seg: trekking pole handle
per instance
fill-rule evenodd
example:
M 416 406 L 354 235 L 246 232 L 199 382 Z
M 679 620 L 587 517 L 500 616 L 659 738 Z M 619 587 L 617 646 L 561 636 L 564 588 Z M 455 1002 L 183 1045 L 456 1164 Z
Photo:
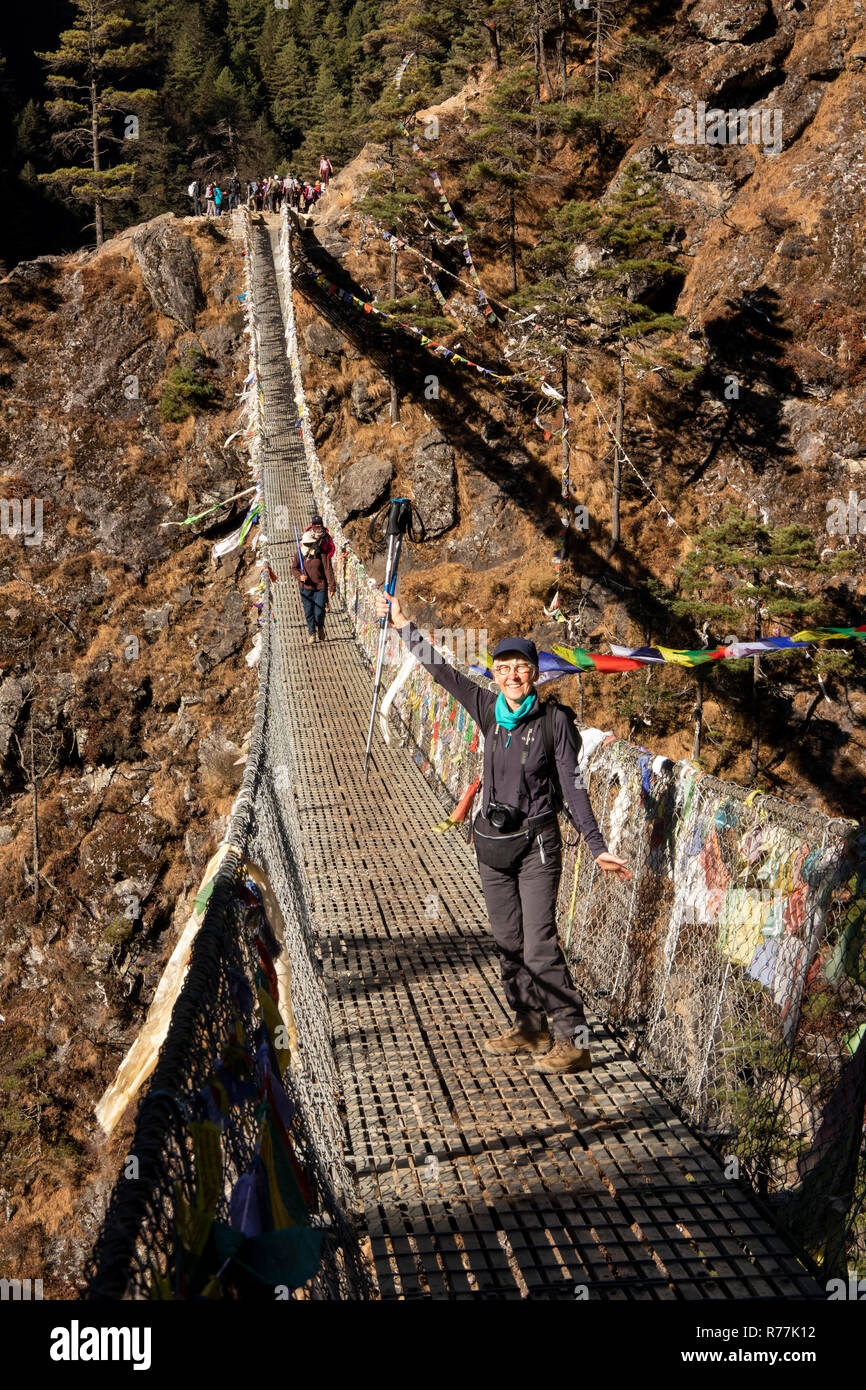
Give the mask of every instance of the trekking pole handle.
M 402 536 L 408 530 L 412 517 L 412 504 L 410 499 L 399 498 L 391 500 L 385 533 L 386 537 L 394 535 Z

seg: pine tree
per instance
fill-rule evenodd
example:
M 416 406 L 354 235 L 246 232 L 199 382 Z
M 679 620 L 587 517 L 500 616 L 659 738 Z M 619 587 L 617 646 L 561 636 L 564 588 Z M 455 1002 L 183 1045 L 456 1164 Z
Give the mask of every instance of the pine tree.
M 312 79 L 306 56 L 292 34 L 285 38 L 270 68 L 273 93 L 271 111 L 274 127 L 284 149 L 289 153 L 299 147 L 310 124 L 313 106 Z
M 351 137 L 348 131 L 348 102 L 339 89 L 335 78 L 327 65 L 322 65 L 319 70 L 313 94 L 312 115 L 302 148 L 302 158 L 317 170 L 320 157 L 323 153 L 333 155 L 338 163 L 343 163 L 350 147 L 348 141 Z
M 370 175 L 365 195 L 358 202 L 358 210 L 372 218 L 386 229 L 406 238 L 416 244 L 423 235 L 423 204 L 414 188 L 416 170 L 408 168 L 404 171 L 401 166 L 388 165 Z
M 503 72 L 487 101 L 480 127 L 471 137 L 483 152 L 470 171 L 469 180 L 488 194 L 492 185 L 494 204 L 504 208 L 500 218 L 505 222 L 512 289 L 515 293 L 518 288 L 517 227 L 517 206 L 520 191 L 532 176 L 529 164 L 532 154 L 531 128 L 533 124 L 532 75 L 527 66 Z
M 658 192 L 639 165 L 633 161 L 625 170 L 618 188 L 604 202 L 570 201 L 553 210 L 548 219 L 551 230 L 527 258 L 542 276 L 511 302 L 517 307 L 542 302 L 538 322 L 555 336 L 556 345 L 568 349 L 577 345 L 601 347 L 616 363 L 614 462 L 611 499 L 611 537 L 607 553 L 609 559 L 620 540 L 620 503 L 622 487 L 623 437 L 629 367 L 639 378 L 651 366 L 669 372 L 678 385 L 690 380 L 695 372 L 674 349 L 651 348 L 648 341 L 653 335 L 674 333 L 684 326 L 684 320 L 654 306 L 667 283 L 678 280 L 685 272 L 672 259 L 679 249 L 668 242 L 673 225 L 661 216 Z
M 225 155 L 231 168 L 235 170 L 239 161 L 239 149 L 242 133 L 248 124 L 249 116 L 245 92 L 227 65 L 221 71 L 214 84 L 209 103 L 209 113 L 212 118 L 213 134 L 222 139 Z
M 810 597 L 803 588 L 794 587 L 782 574 L 800 579 L 801 584 L 811 576 L 832 576 L 849 568 L 857 553 L 840 551 L 823 564 L 817 556 L 814 535 L 808 527 L 798 524 L 772 526 L 732 505 L 718 524 L 705 526 L 695 538 L 695 546 L 675 571 L 682 597 L 671 602 L 672 612 L 713 626 L 717 631 L 726 627 L 734 637 L 745 626 L 748 630 L 739 640 L 761 640 L 763 622 L 776 619 L 799 627 L 814 620 L 824 603 L 820 596 Z M 752 659 L 752 739 L 749 784 L 757 779 L 760 741 L 760 654 Z
M 253 114 L 258 115 L 264 110 L 266 97 L 258 56 L 258 48 L 266 18 L 268 0 L 228 0 L 228 13 L 226 31 L 229 51 L 228 56 L 231 75 L 242 91 Z
M 214 60 L 210 38 L 198 9 L 193 9 L 185 17 L 167 55 L 166 74 L 163 91 L 164 96 L 171 100 L 178 98 L 188 112 L 191 93 L 200 85 L 209 60 Z
M 51 72 L 48 83 L 58 95 L 45 106 L 52 120 L 64 128 L 54 138 L 58 145 L 73 152 L 89 150 L 92 165 L 66 167 L 39 176 L 41 180 L 64 191 L 71 199 L 92 202 L 97 246 L 104 240 L 104 203 L 130 197 L 135 165 L 128 161 L 104 169 L 105 144 L 123 145 L 125 137 L 115 136 L 110 129 L 113 115 L 121 114 L 137 123 L 133 129 L 137 137 L 138 110 L 157 95 L 150 89 L 119 91 L 111 82 L 146 64 L 148 56 L 145 46 L 128 38 L 133 23 L 119 12 L 120 0 L 71 0 L 77 12 L 72 28 L 60 34 L 60 48 L 53 52 L 39 54 Z
M 18 114 L 15 120 L 15 137 L 16 153 L 19 160 L 39 169 L 45 168 L 51 161 L 51 143 L 45 111 L 39 103 L 31 98 Z

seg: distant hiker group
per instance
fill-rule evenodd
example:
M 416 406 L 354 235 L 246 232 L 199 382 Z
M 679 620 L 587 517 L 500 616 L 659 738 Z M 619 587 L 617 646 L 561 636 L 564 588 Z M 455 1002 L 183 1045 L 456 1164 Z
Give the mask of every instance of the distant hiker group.
M 203 180 L 196 178 L 191 181 L 188 188 L 188 195 L 193 201 L 193 216 L 219 217 L 225 209 L 231 211 L 239 206 L 241 191 L 241 184 L 236 172 L 222 187 L 215 179 Z
M 252 211 L 280 212 L 283 201 L 304 214 L 318 201 L 328 184 L 333 171 L 330 161 L 323 154 L 319 166 L 319 179 L 313 183 L 298 179 L 291 172 L 282 177 L 276 174 L 267 178 L 248 179 L 243 187 L 236 170 L 230 179 L 221 183 L 214 178 L 204 179 L 195 178 L 189 183 L 188 194 L 193 204 L 193 216 L 219 217 L 225 209 L 230 212 L 239 206 L 243 191 L 247 207 Z

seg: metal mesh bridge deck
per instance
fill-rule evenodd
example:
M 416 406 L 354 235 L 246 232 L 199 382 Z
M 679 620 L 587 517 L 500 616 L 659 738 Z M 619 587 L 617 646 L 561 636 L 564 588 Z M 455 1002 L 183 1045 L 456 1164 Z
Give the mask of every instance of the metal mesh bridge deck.
M 547 1078 L 533 1075 L 520 1061 L 487 1059 L 481 1040 L 508 1025 L 474 855 L 461 836 L 430 834 L 443 808 L 405 753 L 375 735 L 368 785 L 361 774 L 372 683 L 345 614 L 333 603 L 326 621 L 327 641 L 310 647 L 290 566 L 295 525 L 306 526 L 314 504 L 299 431 L 273 256 L 276 224 L 253 228 L 255 301 L 260 322 L 265 414 L 263 471 L 268 559 L 279 580 L 274 586 L 273 673 L 289 716 L 286 795 L 295 797 L 293 841 L 325 985 L 343 1105 L 345 1160 L 381 1298 L 708 1299 L 824 1296 L 745 1189 L 726 1179 L 721 1164 L 679 1118 L 610 1032 L 590 1015 L 594 1068 L 586 1075 Z

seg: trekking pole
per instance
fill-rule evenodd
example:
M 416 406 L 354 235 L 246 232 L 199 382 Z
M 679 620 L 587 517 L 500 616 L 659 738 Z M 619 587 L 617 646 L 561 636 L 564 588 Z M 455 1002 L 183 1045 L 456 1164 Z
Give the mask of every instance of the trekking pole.
M 305 572 L 300 544 L 298 529 L 296 524 L 294 524 L 294 529 L 301 576 L 305 578 Z
M 384 591 L 390 598 L 394 595 L 403 537 L 408 532 L 411 540 L 424 540 L 424 526 L 419 516 L 420 534 L 416 537 L 413 526 L 413 508 L 410 499 L 391 499 L 388 505 L 387 525 L 384 533 L 388 543 Z M 372 706 L 364 759 L 364 779 L 367 780 L 375 717 L 389 621 L 389 615 L 380 619 L 380 627 Z M 370 525 L 371 536 L 384 517 L 384 508 Z

